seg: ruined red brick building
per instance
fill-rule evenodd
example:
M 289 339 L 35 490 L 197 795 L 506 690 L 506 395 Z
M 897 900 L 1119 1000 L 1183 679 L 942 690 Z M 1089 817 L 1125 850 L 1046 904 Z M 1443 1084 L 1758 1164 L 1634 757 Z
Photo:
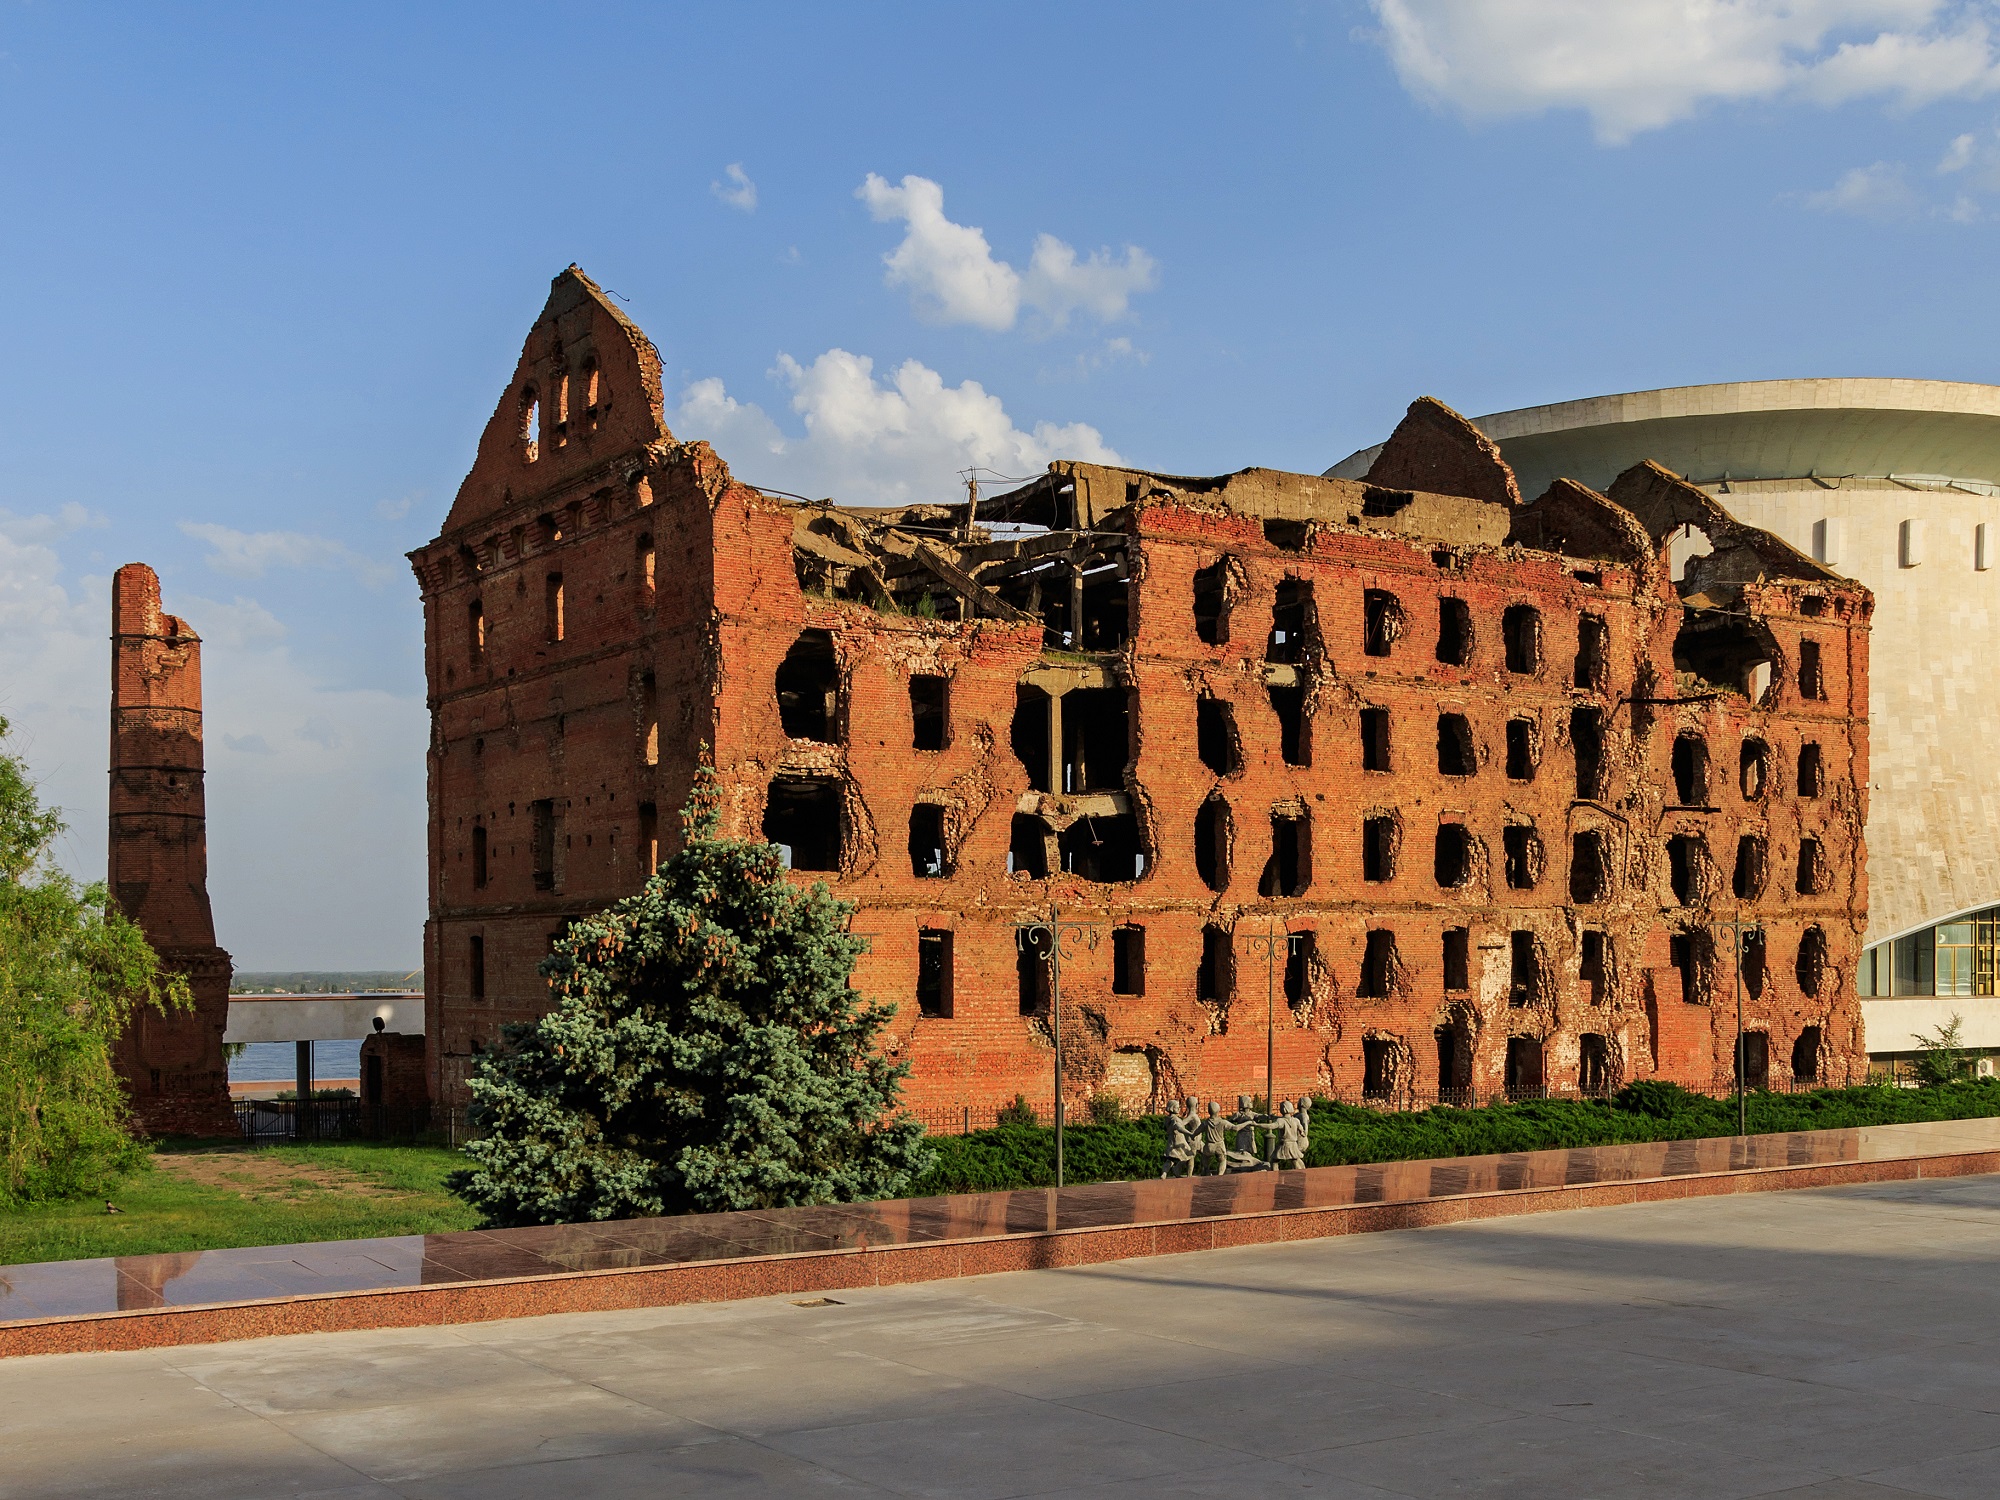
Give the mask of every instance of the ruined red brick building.
M 798 503 L 740 484 L 706 443 L 681 443 L 665 428 L 657 352 L 574 267 L 557 279 L 438 539 L 411 555 L 423 591 L 433 727 L 427 984 L 434 1087 L 455 1103 L 473 1055 L 548 1002 L 534 969 L 565 922 L 635 889 L 667 846 L 701 746 L 711 746 L 731 831 L 786 845 L 795 870 L 859 904 L 859 989 L 900 1006 L 882 1044 L 915 1064 L 911 1101 L 931 1117 L 1052 1093 L 1048 972 L 1015 930 L 1055 906 L 1102 929 L 1063 969 L 1064 1054 L 1071 1102 L 1112 1091 L 1134 1104 L 1262 1089 L 1273 1010 L 1278 1091 L 1414 1097 L 1543 1087 L 1597 1089 L 1655 1074 L 1704 1087 L 1733 1070 L 1736 912 L 1751 923 L 1742 971 L 1751 1080 L 1858 1078 L 1865 1064 L 1852 976 L 1864 907 L 1868 596 L 1653 465 L 1628 471 L 1605 496 L 1565 482 L 1525 504 L 1495 448 L 1444 406 L 1419 400 L 1364 482 L 1256 470 L 1201 479 L 1066 462 L 1018 491 L 981 502 L 878 509 Z
M 113 1056 L 142 1125 L 156 1133 L 232 1135 L 238 1133 L 230 1103 L 223 1043 L 232 965 L 229 955 L 216 944 L 207 886 L 200 640 L 183 619 L 162 612 L 158 578 L 151 568 L 136 562 L 119 568 L 113 579 L 108 888 L 121 911 L 141 928 L 168 971 L 185 975 L 195 1002 L 193 1011 L 164 1014 L 141 1010 Z

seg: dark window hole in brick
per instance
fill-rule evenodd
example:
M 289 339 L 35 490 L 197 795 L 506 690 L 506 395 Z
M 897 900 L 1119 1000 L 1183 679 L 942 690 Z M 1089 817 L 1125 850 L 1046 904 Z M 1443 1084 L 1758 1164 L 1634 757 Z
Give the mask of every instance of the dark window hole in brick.
M 1144 873 L 1145 859 L 1137 819 L 1130 815 L 1080 817 L 1057 836 L 1062 872 L 1096 883 L 1134 882 Z
M 1197 703 L 1197 746 L 1199 758 L 1204 766 L 1217 776 L 1231 776 L 1240 769 L 1241 759 L 1232 705 L 1225 700 L 1203 696 Z
M 483 935 L 471 935 L 468 942 L 469 980 L 469 997 L 477 1002 L 486 999 L 486 970 L 485 941 Z
M 1363 1037 L 1363 1099 L 1384 1100 L 1392 1098 L 1396 1088 L 1396 1075 L 1397 1047 L 1391 1039 L 1376 1037 Z
M 1266 541 L 1273 546 L 1282 550 L 1297 552 L 1304 550 L 1310 537 L 1311 526 L 1309 521 L 1289 520 L 1274 517 L 1263 519 L 1262 528 Z
M 1082 638 L 1080 649 L 1092 652 L 1110 652 L 1120 650 L 1125 644 L 1129 631 L 1130 613 L 1129 590 L 1119 565 L 1110 564 L 1085 573 L 1081 592 Z
M 1802 640 L 1799 646 L 1800 658 L 1798 680 L 1799 692 L 1802 699 L 1813 701 L 1823 701 L 1826 695 L 1822 665 L 1820 643 L 1810 640 Z
M 1669 863 L 1669 886 L 1675 900 L 1681 906 L 1693 905 L 1704 895 L 1706 846 L 1697 834 L 1675 834 L 1666 841 Z
M 1124 925 L 1113 929 L 1113 994 L 1129 996 L 1141 996 L 1145 994 L 1146 934 L 1144 926 Z
M 1543 870 L 1545 856 L 1540 839 L 1531 825 L 1508 825 L 1503 834 L 1504 865 L 1506 883 L 1509 888 L 1526 890 L 1535 888 L 1539 883 Z
M 1584 830 L 1573 834 L 1569 878 L 1569 889 L 1571 902 L 1578 905 L 1596 904 L 1610 896 L 1612 882 L 1610 852 L 1605 834 L 1598 830 Z
M 1531 931 L 1516 929 L 1509 934 L 1510 978 L 1509 1003 L 1515 1007 L 1537 1004 L 1543 997 L 1543 976 L 1538 942 Z
M 1364 819 L 1362 833 L 1363 880 L 1371 882 L 1388 882 L 1396 877 L 1398 831 L 1395 819 L 1391 815 L 1379 814 Z
M 1367 932 L 1356 993 L 1361 998 L 1387 998 L 1393 991 L 1397 958 L 1395 934 L 1387 929 L 1372 929 Z
M 1608 656 L 1609 632 L 1604 617 L 1584 612 L 1578 619 L 1578 647 L 1573 676 L 1573 685 L 1579 689 L 1603 691 L 1608 679 Z
M 1682 1002 L 1707 1005 L 1711 993 L 1714 950 L 1710 935 L 1701 929 L 1674 934 L 1669 941 L 1670 965 L 1680 973 Z
M 1202 950 L 1197 979 L 1197 998 L 1205 1002 L 1225 1005 L 1232 997 L 1234 989 L 1234 960 L 1232 936 L 1228 929 L 1214 926 L 1204 926 Z
M 1259 892 L 1263 896 L 1293 897 L 1303 895 L 1310 884 L 1310 822 L 1306 814 L 1274 811 L 1271 816 L 1272 852 L 1260 881 Z
M 1586 1033 L 1579 1036 L 1579 1055 L 1578 1086 L 1581 1093 L 1587 1096 L 1601 1096 L 1611 1091 L 1610 1059 L 1607 1038 L 1600 1034 Z
M 1823 893 L 1829 884 L 1827 867 L 1820 840 L 1810 837 L 1801 838 L 1796 873 L 1796 893 L 1803 895 L 1815 895 Z
M 1470 932 L 1468 928 L 1446 928 L 1442 935 L 1443 988 L 1450 992 L 1463 992 L 1470 989 Z
M 1762 1031 L 1745 1031 L 1740 1038 L 1741 1060 L 1740 1070 L 1745 1088 L 1751 1090 L 1765 1089 L 1769 1082 L 1769 1035 Z
M 658 692 L 656 674 L 648 672 L 642 675 L 640 682 L 640 722 L 642 762 L 650 766 L 659 764 L 660 755 Z
M 831 635 L 822 629 L 803 631 L 787 652 L 776 673 L 775 684 L 783 732 L 790 738 L 833 744 L 838 715 L 838 670 Z
M 1515 718 L 1508 721 L 1506 727 L 1506 775 L 1511 780 L 1530 782 L 1534 780 L 1539 756 L 1535 720 L 1523 718 Z
M 1764 838 L 1753 834 L 1744 834 L 1739 837 L 1732 880 L 1732 893 L 1738 900 L 1752 900 L 1761 895 L 1766 882 L 1767 848 Z
M 1472 872 L 1472 840 L 1468 829 L 1460 823 L 1442 823 L 1437 830 L 1434 851 L 1434 880 L 1441 889 L 1460 889 L 1470 880 Z
M 1741 971 L 1745 992 L 1753 1001 L 1762 997 L 1768 972 L 1766 959 L 1767 951 L 1765 933 L 1761 929 L 1745 931 L 1741 934 Z
M 1041 947 L 1017 931 L 1017 978 L 1019 1013 L 1025 1016 L 1046 1014 L 1049 1008 L 1051 989 L 1050 962 Z
M 919 878 L 942 878 L 948 874 L 945 834 L 944 808 L 939 804 L 917 803 L 912 807 L 909 825 L 909 853 L 913 875 Z
M 1360 725 L 1362 745 L 1362 768 L 1366 771 L 1388 772 L 1392 769 L 1390 712 L 1387 708 L 1370 707 L 1360 710 Z
M 1220 893 L 1228 887 L 1230 872 L 1230 849 L 1233 833 L 1231 810 L 1226 800 L 1213 794 L 1203 802 L 1196 815 L 1194 835 L 1196 868 L 1204 884 L 1212 891 Z
M 1534 674 L 1540 670 L 1542 659 L 1542 629 L 1540 613 L 1533 606 L 1517 604 L 1508 607 L 1503 613 L 1502 626 L 1507 671 L 1518 674 Z
M 1801 745 L 1797 761 L 1796 784 L 1798 796 L 1805 799 L 1818 798 L 1824 790 L 1822 751 L 1820 745 L 1814 742 L 1807 742 Z
M 1223 644 L 1229 640 L 1228 627 L 1229 562 L 1225 559 L 1195 573 L 1193 583 L 1193 610 L 1198 638 L 1206 644 Z
M 918 936 L 918 953 L 916 995 L 919 1016 L 948 1020 L 953 1015 L 953 934 L 950 930 L 920 929 Z
M 1543 1044 L 1538 1038 L 1515 1036 L 1508 1039 L 1503 1078 L 1505 1090 L 1510 1097 L 1531 1097 L 1543 1093 Z
M 468 642 L 470 661 L 474 666 L 484 661 L 487 641 L 485 620 L 482 601 L 475 599 L 467 604 Z
M 1057 701 L 1062 730 L 1063 792 L 1073 794 L 1124 790 L 1124 771 L 1129 757 L 1129 694 L 1123 687 L 1074 689 Z
M 1465 600 L 1450 596 L 1441 596 L 1439 602 L 1439 631 L 1435 653 L 1437 661 L 1453 665 L 1467 665 L 1471 659 L 1474 637 L 1471 609 Z
M 650 877 L 658 869 L 659 842 L 657 805 L 652 802 L 638 803 L 638 829 L 637 852 L 640 871 L 643 876 Z
M 1821 1029 L 1817 1026 L 1807 1026 L 1801 1030 L 1793 1045 L 1791 1063 L 1791 1071 L 1794 1082 L 1809 1083 L 1818 1081 L 1821 1040 Z
M 1310 996 L 1310 969 L 1316 950 L 1316 935 L 1310 931 L 1288 933 L 1283 979 L 1283 996 L 1287 1003 L 1295 1007 L 1304 1003 Z
M 473 885 L 476 890 L 484 890 L 488 881 L 488 831 L 483 825 L 475 825 L 472 831 L 472 841 Z
M 1707 806 L 1709 798 L 1708 756 L 1705 738 L 1695 731 L 1682 731 L 1675 739 L 1671 753 L 1671 770 L 1677 802 L 1684 806 Z
M 1048 827 L 1038 815 L 1027 813 L 1015 813 L 1011 819 L 1008 867 L 1010 873 L 1023 874 L 1034 879 L 1047 879 L 1048 869 L 1046 845 Z
M 1310 764 L 1310 747 L 1306 729 L 1304 709 L 1304 689 L 1300 686 L 1272 685 L 1266 690 L 1272 708 L 1279 721 L 1281 758 L 1285 764 L 1302 766 Z
M 841 790 L 838 781 L 822 777 L 778 776 L 770 784 L 762 827 L 763 837 L 783 850 L 787 869 L 834 872 L 840 868 L 841 830 Z
M 940 751 L 946 748 L 948 741 L 948 679 L 942 675 L 916 674 L 908 680 L 912 721 L 912 747 L 922 751 Z
M 552 572 L 547 575 L 545 582 L 545 632 L 547 643 L 562 643 L 566 638 L 566 618 L 564 582 L 561 574 Z
M 1459 777 L 1475 775 L 1477 768 L 1477 756 L 1469 721 L 1464 714 L 1447 712 L 1439 715 L 1437 721 L 1437 764 L 1440 774 Z
M 1802 597 L 1799 601 L 1799 612 L 1801 616 L 1810 618 L 1823 616 L 1825 609 L 1825 600 L 1819 596 L 1808 595 Z
M 1404 633 L 1405 621 L 1402 606 L 1394 593 L 1377 589 L 1366 589 L 1364 593 L 1364 654 L 1375 657 L 1386 657 L 1392 654 L 1395 643 Z
M 556 856 L 557 832 L 553 799 L 541 799 L 530 803 L 531 833 L 531 863 L 533 888 L 539 891 L 555 890 L 556 885 Z
M 1769 785 L 1771 756 L 1769 745 L 1761 738 L 1752 737 L 1742 740 L 1739 756 L 1739 785 L 1742 797 L 1749 802 L 1760 799 Z
M 1363 516 L 1382 518 L 1393 517 L 1414 502 L 1414 492 L 1387 489 L 1373 486 L 1364 489 L 1362 511 Z
M 1763 626 L 1733 614 L 1689 609 L 1684 612 L 1674 645 L 1675 671 L 1690 674 L 1705 686 L 1761 700 L 1769 685 L 1771 668 L 1778 655 L 1774 640 Z
M 1800 940 L 1795 965 L 1795 976 L 1802 994 L 1815 998 L 1820 992 L 1828 968 L 1828 945 L 1824 930 L 1816 925 L 1807 928 Z
M 1569 723 L 1574 772 L 1575 797 L 1589 801 L 1603 796 L 1604 717 L 1601 709 L 1594 707 L 1577 707 L 1572 710 Z
M 1010 746 L 1026 771 L 1031 790 L 1051 793 L 1056 790 L 1050 779 L 1049 755 L 1051 698 L 1038 688 L 1017 685 L 1015 709 L 1010 726 Z
M 1433 1029 L 1437 1066 L 1437 1084 L 1439 1095 L 1444 1098 L 1465 1094 L 1471 1087 L 1471 1042 L 1470 1029 L 1462 1015 L 1455 1014 L 1451 1020 Z
M 1265 659 L 1272 662 L 1297 664 L 1305 660 L 1311 633 L 1315 626 L 1316 616 L 1312 583 L 1308 580 L 1287 577 L 1277 585 L 1274 598 L 1271 631 L 1267 641 Z
M 1606 934 L 1600 930 L 1584 929 L 1580 937 L 1579 960 L 1579 979 L 1585 990 L 1589 1005 L 1602 1005 L 1607 998 L 1609 975 Z

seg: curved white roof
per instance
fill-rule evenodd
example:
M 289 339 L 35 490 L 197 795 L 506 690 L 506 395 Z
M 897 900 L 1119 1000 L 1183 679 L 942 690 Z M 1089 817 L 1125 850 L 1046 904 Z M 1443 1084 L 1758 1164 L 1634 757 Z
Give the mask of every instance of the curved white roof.
M 1496 441 L 1519 477 L 1522 496 L 1533 498 L 1559 475 L 1601 489 L 1641 454 L 1703 485 L 1724 479 L 1846 478 L 1956 480 L 1985 492 L 2000 486 L 2000 386 L 1908 379 L 1832 378 L 1746 382 L 1670 388 L 1590 398 L 1473 417 L 1474 425 Z M 1331 477 L 1359 478 L 1372 463 L 1379 445 L 1351 455 L 1325 472 Z

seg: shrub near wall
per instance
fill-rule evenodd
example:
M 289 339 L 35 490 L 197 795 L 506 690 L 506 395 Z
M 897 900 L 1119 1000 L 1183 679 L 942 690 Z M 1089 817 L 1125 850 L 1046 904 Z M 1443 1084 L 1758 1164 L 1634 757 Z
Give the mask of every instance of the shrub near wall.
M 1737 1132 L 1735 1100 L 1711 1098 L 1650 1080 L 1629 1086 L 1610 1100 L 1533 1100 L 1467 1109 L 1439 1107 L 1417 1112 L 1395 1113 L 1322 1102 L 1314 1106 L 1308 1164 L 1314 1166 L 1414 1160 L 1625 1143 L 1731 1136 Z M 1748 1098 L 1748 1130 L 1753 1134 L 2000 1116 L 2000 1079 L 1914 1090 L 1872 1085 L 1788 1095 L 1755 1093 Z M 912 1190 L 919 1195 L 991 1191 L 1054 1185 L 1054 1133 L 1044 1126 L 1009 1124 L 968 1135 L 928 1137 L 938 1163 Z M 1068 1128 L 1065 1133 L 1065 1176 L 1070 1184 L 1158 1177 L 1166 1132 L 1160 1117 Z

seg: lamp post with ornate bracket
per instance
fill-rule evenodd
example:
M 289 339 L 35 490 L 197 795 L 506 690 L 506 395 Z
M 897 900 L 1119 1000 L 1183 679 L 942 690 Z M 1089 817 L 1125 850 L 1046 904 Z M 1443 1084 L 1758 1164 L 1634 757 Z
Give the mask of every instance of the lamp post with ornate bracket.
M 1727 929 L 1732 931 L 1734 948 L 1735 992 L 1737 1017 L 1735 1051 L 1735 1077 L 1739 1136 L 1747 1135 L 1747 1108 L 1745 1094 L 1747 1064 L 1744 1027 L 1742 971 L 1743 949 L 1742 941 L 1745 933 L 1758 933 L 1762 930 L 1757 922 L 1743 922 L 1740 909 L 1732 920 L 1711 923 L 1711 931 Z
M 1252 935 L 1248 940 L 1251 951 L 1267 959 L 1267 1090 L 1265 1100 L 1265 1110 L 1275 1114 L 1277 1108 L 1275 1088 L 1275 958 L 1282 946 L 1289 960 L 1289 932 L 1281 929 L 1274 916 L 1272 932 Z
M 1047 919 L 1017 923 L 1017 941 L 1043 957 L 1049 965 L 1051 984 L 1051 1012 L 1054 1049 L 1054 1110 L 1056 1141 L 1056 1176 L 1059 1189 L 1064 1183 L 1064 1120 L 1061 1012 L 1061 976 L 1066 944 L 1080 940 L 1086 948 L 1094 952 L 1100 940 L 1101 928 L 1094 922 L 1062 920 L 1058 907 L 1052 905 Z

